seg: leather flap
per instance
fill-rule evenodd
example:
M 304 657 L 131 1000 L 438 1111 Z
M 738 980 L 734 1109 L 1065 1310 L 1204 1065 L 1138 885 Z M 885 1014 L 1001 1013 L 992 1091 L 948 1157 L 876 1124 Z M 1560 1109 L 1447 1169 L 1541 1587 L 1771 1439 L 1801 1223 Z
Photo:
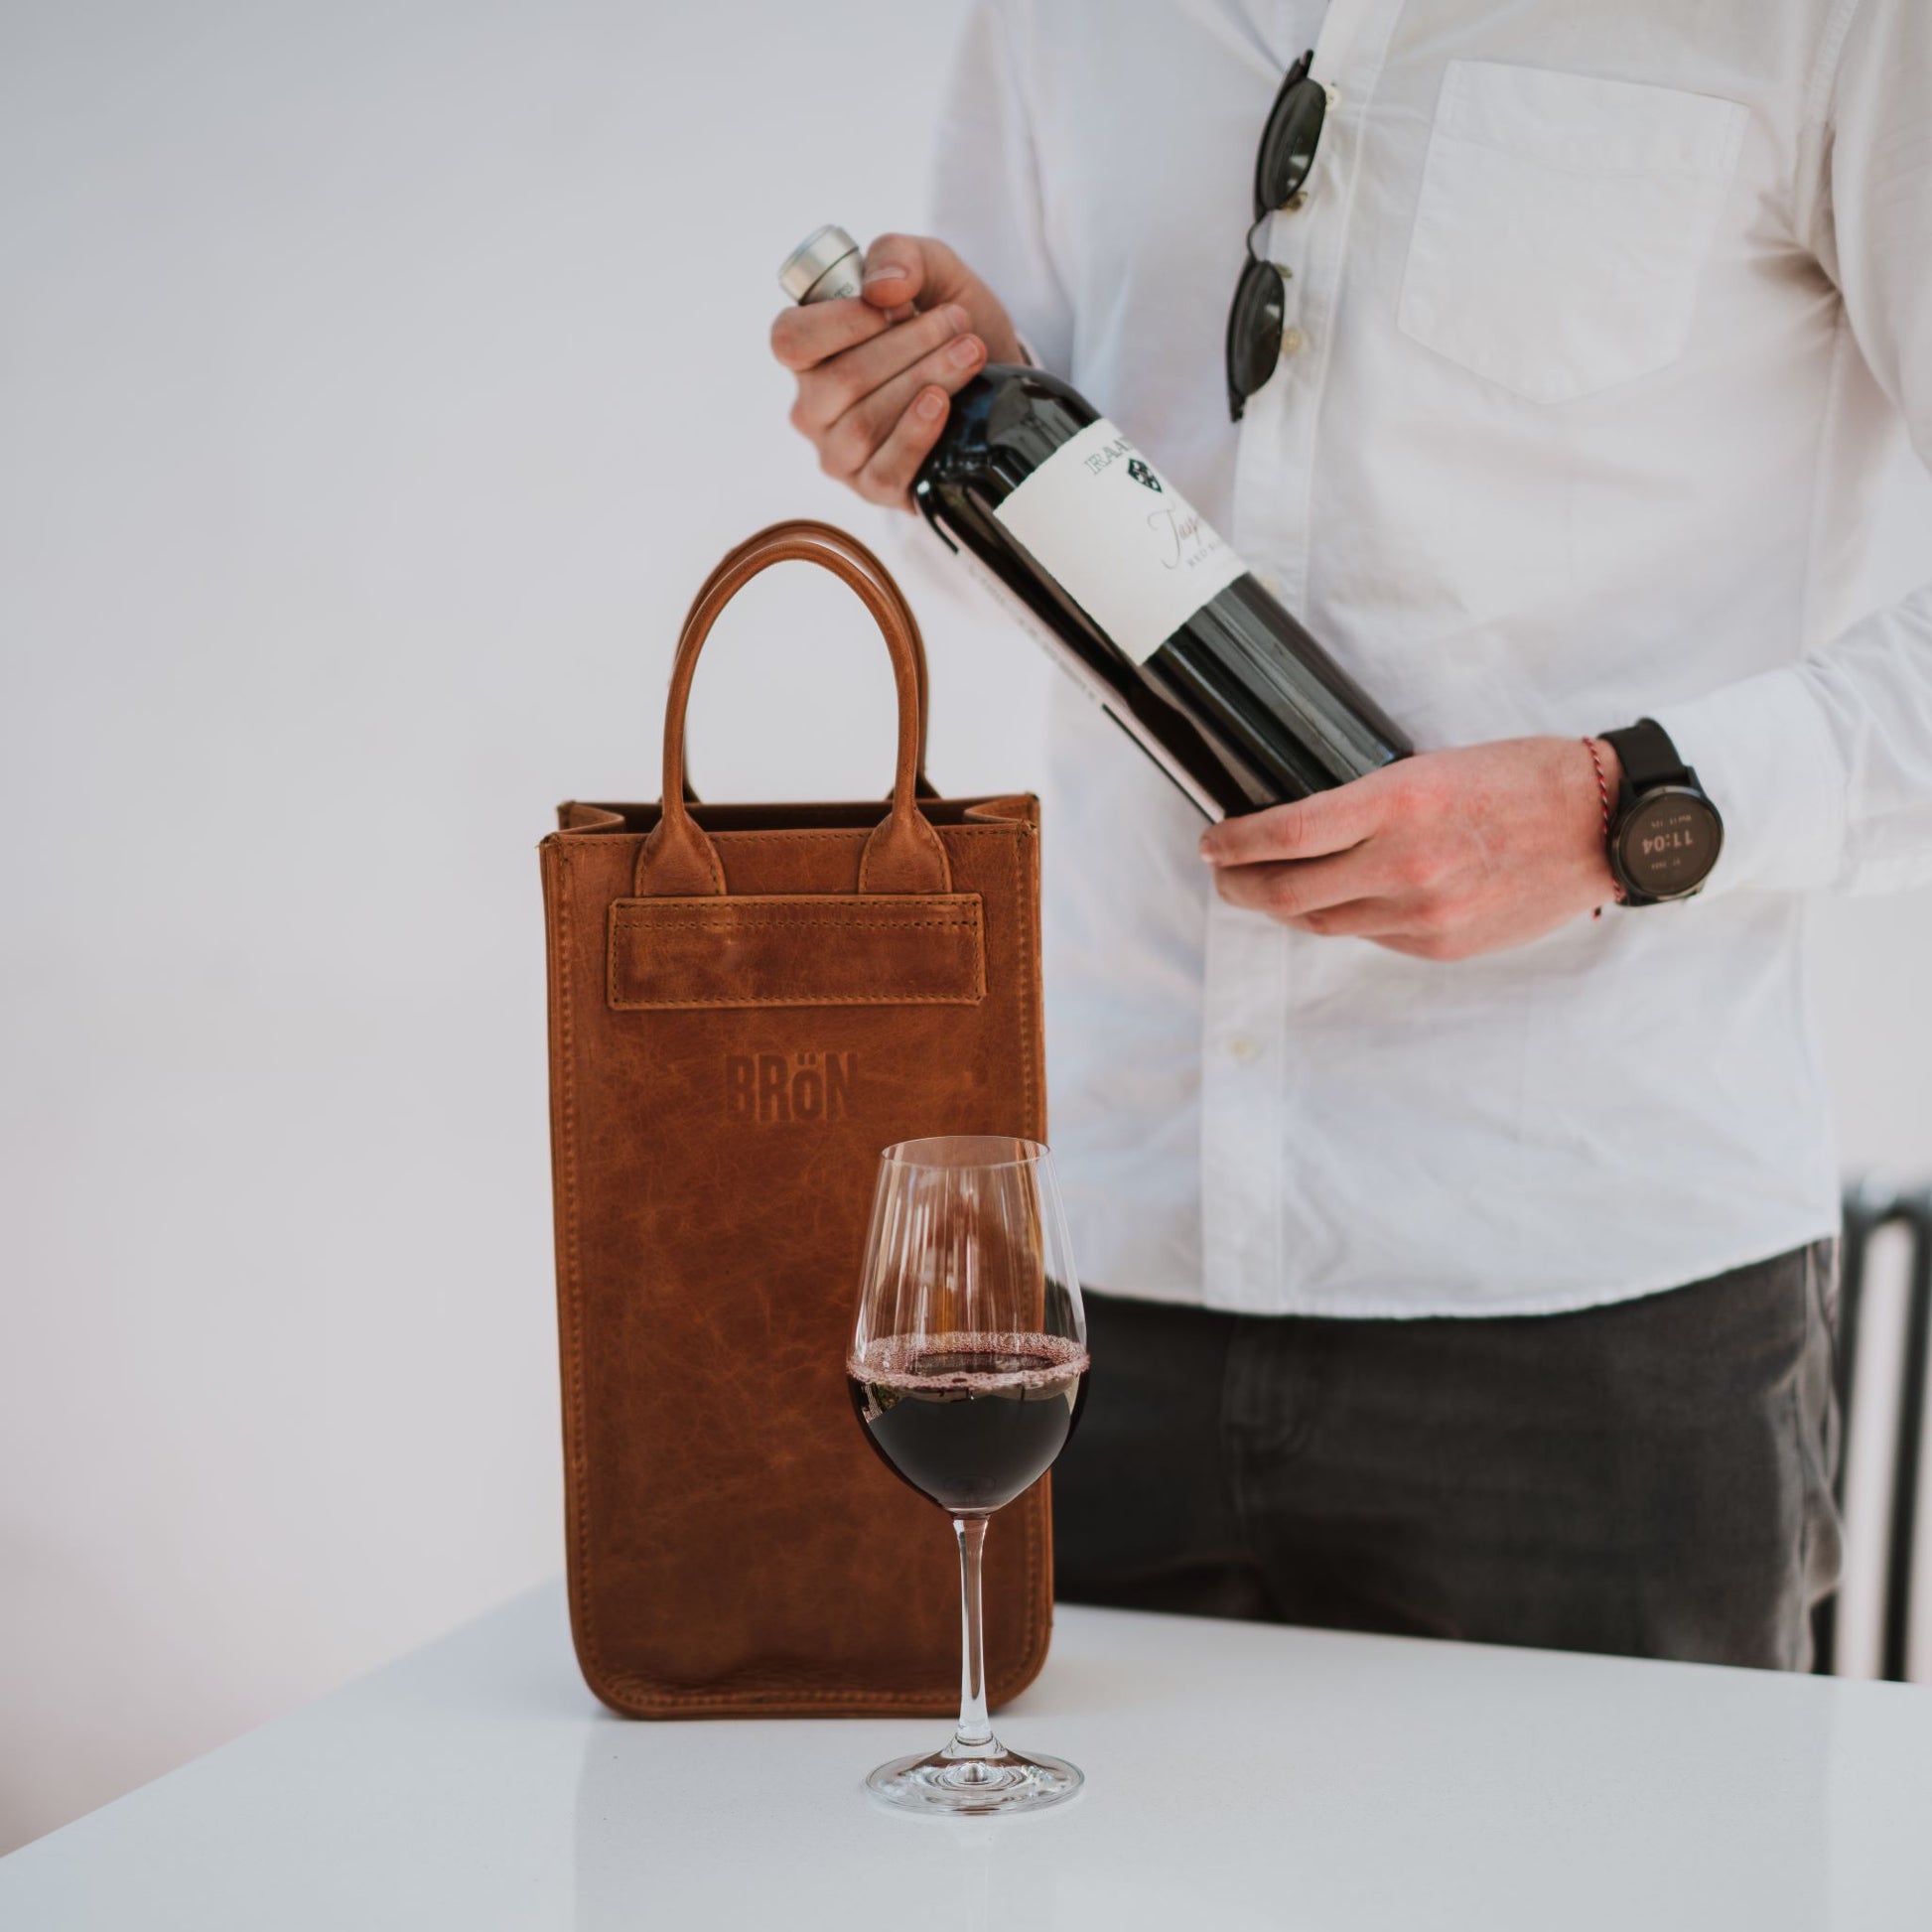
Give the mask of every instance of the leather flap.
M 980 895 L 843 894 L 622 897 L 610 905 L 607 999 L 617 1011 L 769 1007 L 973 1005 L 986 996 L 982 903 Z

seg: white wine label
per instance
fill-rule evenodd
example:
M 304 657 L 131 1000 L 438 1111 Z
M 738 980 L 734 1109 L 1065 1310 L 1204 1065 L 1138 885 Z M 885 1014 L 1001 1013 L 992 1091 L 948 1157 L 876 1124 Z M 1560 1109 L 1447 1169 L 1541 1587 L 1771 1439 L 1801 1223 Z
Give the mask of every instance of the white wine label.
M 1005 528 L 1036 559 L 1126 655 L 1142 664 L 1186 621 L 1247 570 L 1238 556 L 1117 427 L 1103 417 L 1062 445 L 993 512 Z

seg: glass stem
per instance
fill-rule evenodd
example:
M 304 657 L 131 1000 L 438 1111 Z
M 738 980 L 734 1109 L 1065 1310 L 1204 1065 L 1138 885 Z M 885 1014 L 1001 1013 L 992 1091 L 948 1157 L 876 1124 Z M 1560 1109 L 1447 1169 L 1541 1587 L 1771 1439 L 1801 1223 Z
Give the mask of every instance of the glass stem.
M 980 1755 L 998 1748 L 988 1719 L 985 1691 L 982 1622 L 982 1555 L 988 1520 L 982 1516 L 958 1516 L 953 1519 L 960 1552 L 962 1630 L 961 1707 L 951 1752 Z

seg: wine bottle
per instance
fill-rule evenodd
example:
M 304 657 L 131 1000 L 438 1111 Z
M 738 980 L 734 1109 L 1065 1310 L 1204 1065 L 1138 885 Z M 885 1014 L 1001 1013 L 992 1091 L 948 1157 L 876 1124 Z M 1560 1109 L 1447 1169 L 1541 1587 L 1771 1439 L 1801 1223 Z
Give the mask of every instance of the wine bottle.
M 1032 366 L 989 364 L 955 395 L 946 425 L 913 481 L 914 502 L 942 541 L 983 568 L 1007 603 L 1090 695 L 1209 819 L 1245 812 L 1344 783 L 1411 753 L 1403 733 L 1264 587 L 1138 446 L 1067 383 Z M 794 300 L 814 301 L 857 293 L 861 255 L 849 234 L 832 226 L 816 231 L 784 264 L 779 280 Z

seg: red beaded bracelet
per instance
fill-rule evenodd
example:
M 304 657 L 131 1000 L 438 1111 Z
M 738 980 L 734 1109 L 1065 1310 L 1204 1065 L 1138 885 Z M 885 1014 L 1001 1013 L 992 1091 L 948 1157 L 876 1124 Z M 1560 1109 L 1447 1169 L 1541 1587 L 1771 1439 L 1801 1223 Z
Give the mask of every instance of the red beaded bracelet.
M 1587 736 L 1581 741 L 1589 754 L 1595 774 L 1601 808 L 1601 827 L 1606 850 L 1608 846 L 1612 820 L 1610 797 L 1599 754 L 1594 740 Z M 1615 901 L 1622 904 L 1625 897 L 1620 883 L 1612 876 L 1612 891 Z M 1592 917 L 1600 918 L 1603 908 L 1599 905 L 1593 909 Z

